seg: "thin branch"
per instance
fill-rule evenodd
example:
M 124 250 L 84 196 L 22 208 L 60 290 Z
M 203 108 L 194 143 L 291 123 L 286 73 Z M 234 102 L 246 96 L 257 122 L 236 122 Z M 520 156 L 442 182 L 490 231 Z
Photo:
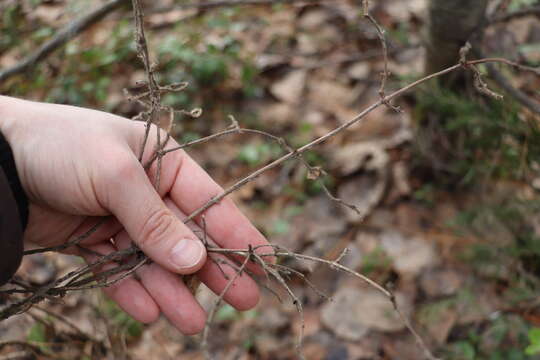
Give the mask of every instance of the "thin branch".
M 277 251 L 261 254 L 262 253 L 257 254 L 260 258 L 273 256 L 278 257 L 292 258 L 300 260 L 303 260 L 325 264 L 333 268 L 350 274 L 362 280 L 376 289 L 389 299 L 393 296 L 391 293 L 380 285 L 363 275 L 341 264 L 335 260 L 328 260 L 312 256 L 291 252 L 276 246 L 268 245 Z M 210 252 L 246 256 L 248 250 L 242 249 L 228 249 L 212 248 L 207 250 Z
M 27 71 L 48 56 L 57 49 L 84 31 L 97 22 L 101 20 L 109 13 L 120 7 L 127 0 L 111 0 L 90 13 L 70 23 L 63 28 L 59 30 L 55 36 L 40 47 L 36 51 L 25 58 L 15 65 L 0 72 L 0 82 L 6 81 L 10 77 Z
M 0 349 L 1 351 L 4 347 L 13 346 L 20 347 L 28 349 L 32 354 L 36 356 L 43 355 L 51 355 L 44 352 L 42 347 L 22 341 L 8 341 L 0 343 Z M 26 357 L 29 353 L 25 353 Z M 5 359 L 9 359 L 11 358 L 3 358 Z M 14 359 L 13 356 L 11 359 Z
M 540 103 L 534 100 L 528 96 L 523 92 L 512 85 L 501 72 L 496 69 L 492 64 L 487 64 L 487 67 L 489 75 L 498 86 L 506 92 L 509 96 L 513 98 L 522 105 L 537 114 L 540 114 Z
M 83 234 L 78 236 L 71 240 L 59 245 L 44 248 L 40 248 L 28 250 L 24 251 L 24 256 L 28 255 L 40 253 L 51 252 L 51 251 L 60 252 L 72 246 L 79 245 L 82 241 L 86 239 L 98 230 L 99 227 L 105 223 L 109 218 L 105 217 L 101 219 L 87 231 Z
M 381 74 L 381 82 L 380 87 L 378 92 L 381 98 L 384 98 L 385 94 L 385 88 L 387 79 L 389 75 L 388 66 L 388 50 L 385 35 L 385 31 L 379 24 L 375 19 L 369 12 L 369 0 L 363 0 L 363 15 L 373 26 L 376 30 L 377 35 L 379 39 L 381 46 L 383 58 L 383 71 Z
M 250 259 L 249 253 L 245 258 L 240 267 L 230 279 L 223 290 L 219 295 L 208 314 L 203 333 L 201 345 L 202 350 L 206 359 L 212 359 L 208 347 L 208 337 L 210 329 L 211 324 L 213 320 L 215 314 L 223 298 L 230 288 L 234 282 L 242 273 Z
M 540 77 L 540 67 L 534 67 L 523 65 L 507 59 L 498 57 L 487 57 L 481 59 L 468 61 L 467 64 L 470 65 L 474 65 L 484 63 L 502 63 L 507 65 L 517 70 L 526 72 L 530 72 Z
M 241 6 L 255 6 L 281 4 L 318 4 L 322 2 L 321 0 L 214 0 L 212 1 L 190 2 L 178 4 L 171 6 L 153 9 L 149 10 L 152 14 L 169 12 L 173 10 L 184 9 L 191 9 L 206 10 L 220 7 Z
M 511 97 L 534 113 L 540 114 L 540 103 L 534 100 L 518 89 L 513 86 L 499 70 L 491 63 L 487 63 L 486 65 L 489 75 L 497 85 L 507 93 Z M 525 67 L 522 65 L 516 67 L 514 62 L 507 65 L 509 65 L 519 70 L 524 70 L 532 72 L 535 74 L 540 76 L 540 68 Z M 473 51 L 477 57 L 484 57 L 483 51 L 478 48 L 474 48 Z
M 334 260 L 328 260 L 312 256 L 291 252 L 275 245 L 264 245 L 259 248 L 266 247 L 271 247 L 274 251 L 269 253 L 259 254 L 252 252 L 258 247 L 245 250 L 239 249 L 222 249 L 216 248 L 208 249 L 208 252 L 213 252 L 223 254 L 231 254 L 254 258 L 259 265 L 263 267 L 264 271 L 270 273 L 287 291 L 297 307 L 302 319 L 302 328 L 303 330 L 303 313 L 301 305 L 296 296 L 281 276 L 278 271 L 289 272 L 299 276 L 310 285 L 305 276 L 296 270 L 282 265 L 267 264 L 262 257 L 272 256 L 278 258 L 292 258 L 298 260 L 303 260 L 310 261 L 326 265 L 333 269 L 342 271 L 360 279 L 383 294 L 391 303 L 393 307 L 407 328 L 414 336 L 418 345 L 423 351 L 426 358 L 430 360 L 439 360 L 431 352 L 423 340 L 413 327 L 409 320 L 400 309 L 398 305 L 394 294 L 367 277 L 339 263 L 339 262 L 347 253 L 346 249 Z M 301 332 L 298 343 L 297 350 L 299 350 L 302 342 L 302 330 Z M 315 290 L 317 294 L 322 295 L 319 291 Z M 301 351 L 298 355 L 302 358 Z
M 141 145 L 138 157 L 140 163 L 142 161 L 151 126 L 155 121 L 159 115 L 161 100 L 160 93 L 160 89 L 154 77 L 154 69 L 151 63 L 144 29 L 144 15 L 139 0 L 132 0 L 132 3 L 135 20 L 135 38 L 137 49 L 137 53 L 144 66 L 147 79 L 148 95 L 150 102 L 148 115 L 146 119 L 146 130 Z M 158 140 L 158 147 L 160 146 L 159 137 L 159 128 L 157 132 Z
M 385 52 L 378 49 L 370 49 L 360 53 L 355 53 L 334 59 L 318 61 L 319 62 L 309 63 L 300 56 L 290 55 L 292 56 L 284 56 L 285 60 L 290 59 L 292 68 L 309 69 L 307 70 L 322 68 L 330 66 L 338 65 L 361 62 L 385 56 Z M 420 43 L 402 47 L 392 47 L 386 50 L 386 56 L 394 55 L 406 50 L 420 48 Z M 297 64 L 302 61 L 306 64 Z
M 413 335 L 417 344 L 419 348 L 423 349 L 424 355 L 426 359 L 431 360 L 442 360 L 442 359 L 435 357 L 431 352 L 427 346 L 422 338 L 414 328 L 410 322 L 409 318 L 403 314 L 398 305 L 395 297 L 392 293 L 391 301 L 394 309 L 406 327 Z
M 130 248 L 118 251 L 103 256 L 93 263 L 72 271 L 48 284 L 35 289 L 32 295 L 11 304 L 0 311 L 0 320 L 6 319 L 12 316 L 23 312 L 30 308 L 34 304 L 38 303 L 44 299 L 53 296 L 64 296 L 67 290 L 60 285 L 65 282 L 68 282 L 68 285 L 87 273 L 92 269 L 111 261 L 112 261 L 126 258 L 141 251 L 135 248 Z M 114 269 L 109 270 L 109 272 L 113 273 Z
M 496 16 L 488 20 L 484 26 L 490 26 L 495 24 L 507 22 L 524 17 L 529 16 L 533 16 L 540 17 L 540 6 L 529 6 L 531 7 L 526 7 L 516 11 Z
M 80 336 L 85 339 L 90 340 L 98 345 L 100 342 L 94 338 L 94 337 L 80 329 L 79 327 L 74 324 L 69 320 L 63 316 L 47 309 L 37 306 L 36 306 L 32 308 L 34 309 L 43 312 L 48 315 L 52 317 L 53 317 L 66 325 L 73 330 Z

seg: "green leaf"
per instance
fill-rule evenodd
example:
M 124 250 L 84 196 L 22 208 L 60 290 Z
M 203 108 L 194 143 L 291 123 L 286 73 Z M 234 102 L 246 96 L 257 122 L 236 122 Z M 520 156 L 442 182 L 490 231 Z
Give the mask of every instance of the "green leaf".
M 46 333 L 44 324 L 40 323 L 35 323 L 30 329 L 28 334 L 27 336 L 27 340 L 31 342 L 46 342 Z
M 462 341 L 455 344 L 456 355 L 458 355 L 460 359 L 467 360 L 474 360 L 476 355 L 475 349 L 471 343 L 464 341 Z
M 240 160 L 250 165 L 254 165 L 257 164 L 260 158 L 260 154 L 258 150 L 256 145 L 251 145 L 251 144 L 243 147 L 240 151 L 239 155 L 238 155 Z
M 540 328 L 533 328 L 529 330 L 528 335 L 529 340 L 530 344 L 525 350 L 526 355 L 533 355 L 540 354 Z
M 228 72 L 227 65 L 222 57 L 216 56 L 207 56 L 197 59 L 199 60 L 195 61 L 192 67 L 192 74 L 200 83 L 208 85 L 214 84 L 218 83 L 222 81 L 226 78 Z
M 229 305 L 224 305 L 224 306 L 220 308 L 217 312 L 215 317 L 216 321 L 221 322 L 233 321 L 239 317 L 239 312 Z
M 106 300 L 104 304 L 103 313 L 106 316 L 110 319 L 111 324 L 118 328 L 118 330 L 126 334 L 130 338 L 137 338 L 141 336 L 144 329 L 144 325 L 131 317 L 130 315 L 126 313 L 116 304 L 110 300 Z
M 510 12 L 511 11 L 515 11 L 523 7 L 530 6 L 535 4 L 537 0 L 512 0 L 508 8 Z
M 278 220 L 274 222 L 272 229 L 272 233 L 276 235 L 284 235 L 288 233 L 290 228 L 290 227 L 289 223 L 285 220 L 281 219 L 278 219 Z

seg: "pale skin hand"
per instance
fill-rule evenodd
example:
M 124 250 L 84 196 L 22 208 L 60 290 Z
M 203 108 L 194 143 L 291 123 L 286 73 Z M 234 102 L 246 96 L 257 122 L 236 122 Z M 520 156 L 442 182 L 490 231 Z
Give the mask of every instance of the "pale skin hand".
M 215 262 L 207 261 L 205 248 L 194 233 L 194 224 L 187 225 L 181 220 L 203 205 L 213 196 L 223 191 L 184 151 L 171 152 L 163 158 L 159 194 L 153 187 L 156 171 L 156 163 L 146 173 L 137 159 L 145 129 L 144 124 L 102 112 L 75 107 L 32 102 L 0 96 L 0 130 L 11 145 L 21 181 L 30 201 L 30 213 L 24 241 L 41 247 L 61 244 L 87 231 L 103 216 L 109 216 L 108 220 L 92 235 L 83 241 L 83 246 L 103 254 L 129 247 L 132 241 L 155 262 L 138 270 L 139 280 L 131 277 L 103 290 L 133 317 L 142 322 L 152 322 L 162 313 L 184 334 L 194 334 L 203 330 L 206 314 L 177 274 L 195 274 L 214 292 L 220 293 L 228 283 Z M 224 248 L 244 248 L 267 244 L 266 240 L 229 199 L 225 199 L 205 212 L 206 230 L 215 243 Z M 244 274 L 237 278 L 223 299 L 239 310 L 246 310 L 256 305 L 260 294 L 252 278 Z M 156 129 L 152 128 L 145 154 L 145 160 L 150 157 L 156 141 Z M 232 276 L 235 270 L 228 266 L 222 266 L 222 270 Z M 79 252 L 89 261 L 93 260 L 92 255 Z M 178 145 L 174 140 L 170 140 L 167 149 Z M 201 218 L 196 221 L 201 227 Z

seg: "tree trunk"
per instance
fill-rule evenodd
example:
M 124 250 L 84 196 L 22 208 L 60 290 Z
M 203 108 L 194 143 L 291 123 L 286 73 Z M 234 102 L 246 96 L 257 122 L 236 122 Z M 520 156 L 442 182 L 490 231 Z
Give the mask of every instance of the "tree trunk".
M 436 72 L 457 63 L 459 59 L 459 50 L 466 42 L 478 26 L 484 21 L 488 0 L 430 0 L 429 10 L 426 72 L 429 74 Z

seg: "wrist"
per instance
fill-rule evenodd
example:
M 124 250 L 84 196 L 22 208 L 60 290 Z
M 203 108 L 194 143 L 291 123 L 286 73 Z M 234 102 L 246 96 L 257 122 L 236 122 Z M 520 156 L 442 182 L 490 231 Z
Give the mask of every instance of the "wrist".
M 32 102 L 27 101 L 11 97 L 0 95 L 0 131 L 11 146 L 17 142 L 16 138 L 21 128 L 25 126 L 25 113 L 28 113 L 28 107 Z

